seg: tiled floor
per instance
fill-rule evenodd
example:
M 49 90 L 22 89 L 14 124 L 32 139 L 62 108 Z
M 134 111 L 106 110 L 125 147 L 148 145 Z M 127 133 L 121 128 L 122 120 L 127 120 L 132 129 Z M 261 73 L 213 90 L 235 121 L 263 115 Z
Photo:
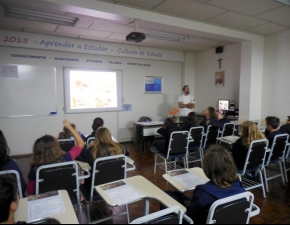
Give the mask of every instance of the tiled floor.
M 250 220 L 252 224 L 262 224 L 266 223 L 275 224 L 290 224 L 290 207 L 287 205 L 290 201 L 290 185 L 288 184 L 283 188 L 281 179 L 277 178 L 269 182 L 270 194 L 269 192 L 267 196 L 267 200 L 262 197 L 262 192 L 259 188 L 253 191 L 255 195 L 255 202 L 261 209 L 260 215 Z M 173 190 L 172 187 L 163 180 L 162 176 L 164 172 L 160 168 L 157 172 L 155 176 L 153 172 L 154 159 L 153 154 L 143 155 L 135 151 L 137 145 L 131 144 L 125 144 L 126 148 L 130 150 L 130 156 L 135 162 L 136 170 L 128 173 L 129 177 L 137 175 L 143 176 L 163 190 Z M 130 210 L 130 217 L 131 221 L 137 218 L 142 216 L 144 211 L 144 207 L 143 202 L 133 203 L 129 208 Z M 23 172 L 26 178 L 29 170 L 29 158 L 22 158 L 17 160 L 17 164 L 18 163 Z M 96 211 L 97 208 L 102 211 L 106 211 L 108 209 L 104 203 L 99 203 L 91 207 L 92 211 Z M 151 202 L 150 211 L 153 212 L 159 210 L 159 203 L 153 199 Z M 114 220 L 113 222 L 117 224 L 127 224 L 126 215 L 119 218 Z M 86 223 L 87 219 L 86 208 L 87 207 L 83 206 L 83 214 L 82 212 L 83 223 Z M 107 222 L 112 224 L 112 221 Z

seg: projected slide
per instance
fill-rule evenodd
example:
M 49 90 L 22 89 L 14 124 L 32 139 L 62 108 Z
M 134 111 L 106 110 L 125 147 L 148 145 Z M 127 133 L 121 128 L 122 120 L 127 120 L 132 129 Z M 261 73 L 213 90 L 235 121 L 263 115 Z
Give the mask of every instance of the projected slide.
M 65 89 L 66 113 L 83 112 L 113 111 L 122 110 L 122 75 L 120 71 L 103 71 L 81 70 L 66 69 L 64 83 L 65 81 Z
M 70 71 L 70 79 L 71 101 L 71 108 L 74 109 L 94 108 L 113 107 L 117 107 L 117 86 L 116 73 L 110 72 L 101 72 L 79 71 Z

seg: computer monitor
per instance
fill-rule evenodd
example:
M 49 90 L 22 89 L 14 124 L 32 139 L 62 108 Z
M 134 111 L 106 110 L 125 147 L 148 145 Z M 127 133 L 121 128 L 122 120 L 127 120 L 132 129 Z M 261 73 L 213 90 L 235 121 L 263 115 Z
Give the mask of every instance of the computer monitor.
M 229 110 L 230 105 L 230 101 L 228 100 L 219 100 L 218 107 L 218 108 L 222 110 L 227 110 L 225 111 Z

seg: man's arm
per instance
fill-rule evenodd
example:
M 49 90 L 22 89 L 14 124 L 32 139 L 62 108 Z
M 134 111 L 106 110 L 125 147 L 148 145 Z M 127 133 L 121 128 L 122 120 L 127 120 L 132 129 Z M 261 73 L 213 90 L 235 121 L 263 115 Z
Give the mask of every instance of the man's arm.
M 180 108 L 186 108 L 186 105 L 182 102 L 178 102 L 179 109 Z
M 194 103 L 190 103 L 186 105 L 186 108 L 190 109 L 194 109 L 195 108 L 195 104 Z

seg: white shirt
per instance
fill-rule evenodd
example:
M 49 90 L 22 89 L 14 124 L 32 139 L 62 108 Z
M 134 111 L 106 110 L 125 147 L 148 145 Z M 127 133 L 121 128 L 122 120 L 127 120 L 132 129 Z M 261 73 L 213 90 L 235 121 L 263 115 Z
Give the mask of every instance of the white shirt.
M 189 95 L 185 96 L 187 95 L 181 95 L 178 100 L 178 102 L 180 102 L 184 104 L 194 103 L 195 105 L 195 100 L 193 96 Z M 188 116 L 189 113 L 194 111 L 192 110 L 194 109 L 183 108 L 179 108 L 180 114 L 180 116 Z

